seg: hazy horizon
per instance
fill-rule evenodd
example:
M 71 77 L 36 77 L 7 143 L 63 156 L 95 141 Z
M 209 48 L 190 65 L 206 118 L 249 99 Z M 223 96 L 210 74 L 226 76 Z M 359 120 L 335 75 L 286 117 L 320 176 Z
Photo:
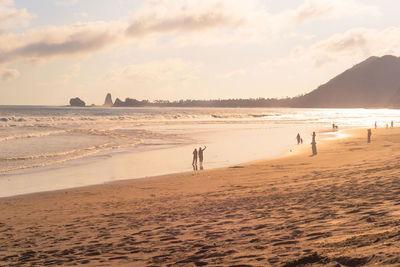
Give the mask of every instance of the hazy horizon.
M 183 99 L 276 98 L 292 97 L 312 91 L 338 74 L 371 56 L 399 55 L 400 30 L 394 1 L 326 0 L 298 0 L 287 2 L 268 1 L 184 0 L 107 1 L 103 0 L 44 0 L 39 4 L 26 0 L 0 0 L 0 105 L 67 105 L 70 98 L 79 97 L 89 104 L 102 104 L 108 92 L 124 101 L 126 97 L 151 100 L 162 99 L 173 101 Z

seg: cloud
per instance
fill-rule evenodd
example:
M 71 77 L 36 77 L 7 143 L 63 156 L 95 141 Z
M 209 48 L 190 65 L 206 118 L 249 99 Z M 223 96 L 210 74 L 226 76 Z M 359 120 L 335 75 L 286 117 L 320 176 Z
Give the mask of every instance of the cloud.
M 199 65 L 194 63 L 186 62 L 181 59 L 175 58 L 171 58 L 173 59 L 168 59 L 139 64 L 132 64 L 112 70 L 106 75 L 107 80 L 114 82 L 134 81 L 139 82 L 156 82 L 168 80 L 183 81 L 193 79 L 197 76 L 194 74 L 198 71 Z
M 57 27 L 48 27 L 30 31 L 20 34 L 7 34 L 0 36 L 0 63 L 8 63 L 12 61 L 23 59 L 24 60 L 38 61 L 58 57 L 67 57 L 73 55 L 89 54 L 114 43 L 121 38 L 125 26 L 118 23 L 94 22 L 88 23 L 80 23 L 69 26 Z
M 283 12 L 273 16 L 260 6 L 258 0 L 240 1 L 220 0 L 146 0 L 133 15 L 131 23 L 121 21 L 95 22 L 78 23 L 65 26 L 39 28 L 16 34 L 8 33 L 0 35 L 0 63 L 7 63 L 17 60 L 28 60 L 33 61 L 46 60 L 58 57 L 67 57 L 77 55 L 89 54 L 118 42 L 122 42 L 133 38 L 138 44 L 150 36 L 158 35 L 157 40 L 166 40 L 163 36 L 167 35 L 169 43 L 180 46 L 189 45 L 206 45 L 231 42 L 248 42 L 268 39 L 268 34 L 282 15 L 291 16 L 294 21 L 301 23 L 315 19 L 327 13 L 366 13 L 371 14 L 377 12 L 373 7 L 362 5 L 350 0 L 307 0 L 294 11 Z M 10 22 L 25 22 L 32 16 L 24 9 L 18 10 L 14 8 L 12 0 L 0 0 L 0 20 L 6 21 L 6 16 Z M 61 2 L 70 4 L 78 2 L 75 0 Z M 83 16 L 88 15 L 84 13 L 76 15 Z M 0 25 L 11 24 L 5 22 Z
M 307 66 L 308 70 L 313 72 L 320 68 L 328 68 L 331 66 L 341 66 L 342 71 L 345 67 L 353 65 L 371 56 L 381 56 L 389 54 L 396 55 L 400 55 L 400 27 L 390 27 L 385 29 L 356 28 L 350 29 L 342 33 L 333 35 L 328 38 L 316 42 L 306 47 L 299 46 L 293 49 L 287 56 L 274 60 L 267 61 L 260 64 L 262 68 L 289 68 L 289 66 L 296 66 L 296 68 L 302 68 L 299 66 Z
M 305 47 L 300 46 L 293 49 L 287 56 L 274 59 L 267 60 L 259 64 L 256 70 L 259 76 L 265 77 L 270 84 L 275 84 L 275 92 L 283 92 L 289 88 L 297 88 L 298 92 L 308 92 L 313 89 L 317 88 L 320 84 L 324 83 L 338 74 L 371 56 L 396 55 L 400 55 L 400 27 L 390 27 L 385 29 L 355 28 L 349 30 L 332 36 Z
M 81 69 L 81 65 L 78 63 L 79 64 L 75 64 L 68 69 L 67 73 L 61 76 L 60 82 L 63 83 L 65 83 L 78 76 Z
M 383 30 L 363 28 L 357 28 L 351 29 L 343 33 L 334 35 L 313 45 L 308 53 L 312 54 L 315 61 L 318 65 L 324 64 L 336 60 L 341 57 L 345 58 L 349 58 L 357 60 L 361 60 L 367 57 L 374 55 L 379 56 L 387 54 L 400 54 L 400 27 L 390 27 Z
M 13 0 L 0 0 L 0 29 L 3 30 L 14 28 L 27 26 L 30 23 L 28 22 L 36 16 L 30 13 L 25 9 L 17 9 L 15 8 Z
M 220 76 L 223 78 L 227 79 L 231 79 L 233 78 L 242 76 L 246 74 L 247 73 L 246 70 L 242 69 L 238 69 L 231 71 Z
M 147 41 L 147 37 L 153 34 L 162 34 L 181 33 L 169 43 L 184 45 L 191 42 L 204 43 L 216 42 L 222 39 L 230 41 L 236 36 L 236 40 L 247 40 L 251 38 L 236 35 L 240 32 L 238 27 L 250 22 L 250 18 L 257 17 L 250 15 L 254 7 L 243 13 L 244 8 L 237 4 L 239 2 L 223 0 L 217 1 L 203 1 L 195 0 L 189 1 L 177 0 L 171 1 L 159 0 L 157 1 L 146 1 L 135 14 L 132 22 L 114 21 L 82 22 L 64 26 L 42 27 L 19 33 L 7 33 L 0 35 L 0 64 L 6 64 L 18 60 L 38 62 L 56 58 L 86 55 L 110 46 L 116 43 L 127 42 L 131 40 L 139 44 Z M 213 35 L 202 35 L 211 31 Z M 224 28 L 223 32 L 217 31 Z
M 314 46 L 315 49 L 322 51 L 326 53 L 343 53 L 352 52 L 365 51 L 371 43 L 372 39 L 370 38 L 372 31 L 376 34 L 377 32 L 372 30 L 364 29 L 353 29 L 348 31 L 343 34 L 337 34 L 333 36 L 328 39 L 321 41 Z
M 19 71 L 14 69 L 0 69 L 0 80 L 4 82 L 5 81 L 7 81 L 18 78 L 20 75 Z
M 283 13 L 285 17 L 289 17 L 289 20 L 297 24 L 301 24 L 316 20 L 317 19 L 335 18 L 345 16 L 354 16 L 358 15 L 367 16 L 380 16 L 381 14 L 379 8 L 369 5 L 362 4 L 357 2 L 353 0 L 305 0 L 297 9 L 286 12 Z
M 61 1 L 57 1 L 56 4 L 56 5 L 66 7 L 71 7 L 76 5 L 77 3 L 78 5 L 79 0 L 65 0 Z
M 237 12 L 232 12 L 232 4 L 228 4 L 228 1 L 201 1 L 193 0 L 189 1 L 169 0 L 160 0 L 156 1 L 147 1 L 134 15 L 133 20 L 127 31 L 131 36 L 140 36 L 159 33 L 186 32 L 196 32 L 215 29 L 223 27 L 230 28 L 236 28 L 242 25 L 246 22 L 246 17 Z
M 153 38 L 157 41 L 167 42 L 173 46 L 179 47 L 188 46 L 203 46 L 218 45 L 230 43 L 244 43 L 259 42 L 268 38 L 269 33 L 275 26 L 272 21 L 272 16 L 266 9 L 263 2 L 259 0 L 249 0 L 245 1 L 237 0 L 148 0 L 133 14 L 130 25 L 127 30 L 127 34 L 134 38 Z
M 73 15 L 74 17 L 79 18 L 83 18 L 85 19 L 89 17 L 89 14 L 85 12 L 74 12 Z
M 352 0 L 307 0 L 295 10 L 284 11 L 276 14 L 271 14 L 264 8 L 259 0 L 147 0 L 134 12 L 131 21 L 107 21 L 83 22 L 64 26 L 42 27 L 19 33 L 5 32 L 0 35 L 0 64 L 5 65 L 17 61 L 41 62 L 57 58 L 90 55 L 95 52 L 113 45 L 122 43 L 139 45 L 154 39 L 155 43 L 163 41 L 162 45 L 183 46 L 191 45 L 202 46 L 231 43 L 261 42 L 271 40 L 274 34 L 282 38 L 280 25 L 288 25 L 283 20 L 291 19 L 292 23 L 304 23 L 328 15 L 357 13 L 364 14 L 377 14 L 377 10 L 370 6 L 362 5 Z M 13 26 L 28 21 L 32 16 L 24 9 L 15 9 L 12 0 L 0 0 L 0 21 L 6 19 L 1 14 L 12 14 Z M 313 47 L 317 50 L 329 50 L 328 44 L 321 43 L 319 47 Z M 72 4 L 78 1 L 62 1 L 62 4 Z M 362 37 L 360 38 L 355 45 L 361 45 Z M 88 14 L 75 14 L 84 17 Z

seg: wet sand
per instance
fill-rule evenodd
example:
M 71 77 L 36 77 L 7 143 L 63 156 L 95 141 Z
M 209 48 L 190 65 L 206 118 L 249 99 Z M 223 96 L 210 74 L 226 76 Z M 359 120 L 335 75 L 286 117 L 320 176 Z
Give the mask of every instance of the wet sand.
M 367 144 L 367 130 L 352 130 L 352 137 L 318 143 L 318 156 L 310 157 L 311 145 L 303 145 L 295 155 L 208 171 L 191 172 L 152 178 L 125 181 L 103 185 L 0 199 L 0 265 L 21 266 L 37 265 L 42 266 L 66 265 L 111 266 L 121 265 L 130 266 L 295 266 L 309 265 L 322 266 L 400 265 L 400 129 L 380 129 L 372 131 L 372 144 Z
M 258 124 L 219 124 L 211 125 L 207 124 L 198 126 L 184 124 L 180 129 L 173 125 L 168 130 L 164 129 L 164 133 L 175 135 L 180 131 L 188 135 L 180 140 L 148 140 L 141 145 L 96 153 L 90 156 L 60 163 L 36 168 L 28 168 L 0 175 L 0 198 L 33 193 L 67 189 L 100 184 L 117 181 L 185 172 L 193 170 L 191 165 L 193 148 L 207 145 L 208 149 L 204 152 L 207 158 L 203 168 L 212 169 L 226 167 L 240 163 L 253 161 L 259 159 L 273 158 L 285 154 L 296 143 L 295 137 L 299 130 L 307 143 L 311 136 L 311 128 L 304 128 L 298 125 L 284 125 L 274 128 L 268 128 L 264 125 Z M 327 134 L 321 134 L 320 138 L 330 138 Z M 191 138 L 186 131 L 192 131 Z M 258 149 L 261 147 L 268 147 L 268 149 Z

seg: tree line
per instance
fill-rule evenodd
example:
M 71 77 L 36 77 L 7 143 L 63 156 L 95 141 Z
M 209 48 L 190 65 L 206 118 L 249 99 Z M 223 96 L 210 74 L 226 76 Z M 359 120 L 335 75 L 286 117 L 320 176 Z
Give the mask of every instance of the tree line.
M 114 107 L 152 107 L 150 106 L 159 107 L 290 107 L 294 105 L 296 100 L 298 97 L 291 98 L 287 97 L 287 98 L 278 99 L 274 98 L 258 98 L 240 99 L 242 98 L 234 99 L 225 99 L 203 100 L 190 100 L 192 99 L 171 101 L 167 100 L 157 100 L 153 101 L 145 100 L 139 100 L 130 98 L 126 98 L 124 102 L 118 98 L 117 98 L 113 104 Z

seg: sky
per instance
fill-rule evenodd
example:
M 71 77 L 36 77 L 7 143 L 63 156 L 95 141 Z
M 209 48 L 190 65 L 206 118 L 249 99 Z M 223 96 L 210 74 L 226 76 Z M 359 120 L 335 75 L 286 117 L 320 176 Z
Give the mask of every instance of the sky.
M 41 0 L 0 0 L 0 105 L 67 105 L 71 97 L 79 97 L 89 104 L 102 104 L 108 92 L 114 97 L 156 100 L 248 98 L 291 97 L 310 92 L 340 73 L 371 56 L 382 56 L 388 54 L 400 56 L 400 20 L 398 13 L 400 3 L 396 0 L 226 0 Z

